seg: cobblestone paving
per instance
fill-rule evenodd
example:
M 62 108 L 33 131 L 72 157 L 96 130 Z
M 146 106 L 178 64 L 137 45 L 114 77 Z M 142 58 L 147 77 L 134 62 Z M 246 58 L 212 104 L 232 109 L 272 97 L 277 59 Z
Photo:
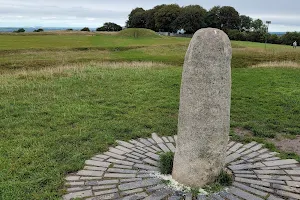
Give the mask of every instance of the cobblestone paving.
M 300 199 L 300 165 L 297 161 L 292 159 L 282 160 L 276 156 L 277 153 L 268 151 L 260 144 L 254 142 L 244 145 L 240 143 L 232 142 L 228 143 L 226 163 L 228 167 L 234 174 L 234 183 L 228 190 L 207 196 L 201 195 L 194 197 L 190 194 L 185 194 L 173 191 L 170 189 L 160 180 L 151 176 L 151 172 L 158 171 L 159 153 L 162 152 L 175 151 L 176 137 L 160 137 L 153 132 L 152 138 L 142 138 L 137 140 L 123 141 L 117 141 L 120 146 L 110 147 L 109 151 L 95 156 L 85 162 L 85 167 L 76 173 L 66 176 L 66 187 L 67 193 L 63 197 L 64 200 L 75 199 L 75 198 L 91 200 L 119 199 L 126 200 L 136 200 L 140 199 L 153 200 L 158 200 L 163 199 L 174 200 L 187 199 L 185 200 L 200 199 L 226 199 L 233 200 L 237 199 L 260 200 Z

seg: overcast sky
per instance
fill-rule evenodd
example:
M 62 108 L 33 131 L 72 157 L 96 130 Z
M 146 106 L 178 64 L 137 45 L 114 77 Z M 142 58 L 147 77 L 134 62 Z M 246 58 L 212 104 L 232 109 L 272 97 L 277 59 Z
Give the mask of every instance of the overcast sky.
M 207 10 L 216 5 L 225 6 L 233 6 L 240 14 L 247 15 L 255 19 L 259 18 L 264 21 L 268 20 L 273 21 L 269 29 L 271 32 L 278 31 L 282 32 L 289 31 L 300 31 L 300 0 L 287 0 L 283 1 L 271 0 L 249 0 L 247 1 L 241 0 L 157 0 L 146 1 L 136 0 L 52 0 L 0 0 L 0 27 L 13 27 L 42 26 L 47 27 L 82 27 L 87 26 L 92 28 L 101 26 L 105 22 L 114 22 L 124 26 L 128 15 L 133 8 L 138 7 L 142 7 L 148 9 L 160 4 L 167 4 L 176 3 L 182 6 L 193 4 L 199 4 Z

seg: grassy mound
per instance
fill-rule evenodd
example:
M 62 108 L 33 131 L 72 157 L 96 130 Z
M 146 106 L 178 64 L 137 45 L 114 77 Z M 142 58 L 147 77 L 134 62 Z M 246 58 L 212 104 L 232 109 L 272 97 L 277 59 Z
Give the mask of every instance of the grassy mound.
M 129 37 L 139 38 L 148 37 L 162 37 L 160 36 L 156 33 L 153 31 L 149 29 L 139 28 L 127 28 L 129 29 L 125 29 L 121 31 L 120 31 L 118 35 L 120 36 Z

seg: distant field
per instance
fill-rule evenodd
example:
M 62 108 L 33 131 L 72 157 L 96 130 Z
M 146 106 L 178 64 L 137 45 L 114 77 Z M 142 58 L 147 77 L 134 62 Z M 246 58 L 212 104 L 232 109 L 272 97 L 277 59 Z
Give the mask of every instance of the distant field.
M 0 199 L 7 200 L 17 199 L 26 200 L 36 200 L 45 199 L 58 200 L 64 192 L 63 187 L 65 174 L 82 169 L 85 160 L 97 153 L 106 151 L 108 147 L 114 144 L 116 139 L 123 140 L 140 137 L 148 137 L 153 131 L 163 135 L 174 135 L 177 131 L 177 121 L 182 65 L 187 47 L 190 39 L 184 38 L 154 37 L 135 38 L 101 34 L 97 36 L 75 35 L 35 35 L 24 36 L 0 35 L 0 114 L 1 118 L 0 123 Z M 231 127 L 241 127 L 253 132 L 253 139 L 264 141 L 277 136 L 293 137 L 300 134 L 299 118 L 300 112 L 300 51 L 286 46 L 271 45 L 265 50 L 263 44 L 233 41 Z M 290 152 L 287 157 L 296 156 Z

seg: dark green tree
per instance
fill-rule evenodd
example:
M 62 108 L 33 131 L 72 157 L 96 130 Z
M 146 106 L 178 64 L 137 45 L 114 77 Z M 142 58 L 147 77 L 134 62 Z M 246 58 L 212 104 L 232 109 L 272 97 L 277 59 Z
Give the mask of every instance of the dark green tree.
M 239 30 L 242 31 L 248 31 L 250 30 L 252 21 L 253 21 L 251 17 L 245 15 L 241 15 L 240 18 L 240 25 Z
M 221 26 L 220 15 L 220 11 L 221 7 L 219 6 L 215 6 L 212 8 L 207 12 L 205 20 L 207 27 L 215 28 L 219 28 L 220 30 Z
M 221 29 L 225 31 L 226 32 L 228 32 L 228 30 L 237 29 L 239 29 L 240 25 L 240 16 L 238 12 L 233 7 L 229 6 L 224 6 L 220 8 L 219 18 L 220 18 L 221 25 Z
M 90 32 L 90 29 L 88 27 L 84 27 L 84 28 L 80 30 L 83 31 Z
M 194 33 L 201 28 L 206 27 L 205 18 L 207 12 L 205 9 L 198 5 L 191 5 L 182 8 L 179 15 L 175 21 L 174 24 L 174 29 L 183 29 L 187 32 L 185 33 Z
M 23 28 L 21 28 L 13 32 L 17 33 L 21 33 L 25 32 L 25 29 Z
M 122 29 L 123 28 L 119 25 L 111 22 L 105 22 L 103 26 L 96 29 L 96 31 L 121 31 Z
M 252 31 L 256 32 L 260 32 L 265 33 L 267 32 L 267 27 L 263 22 L 261 19 L 257 19 L 253 21 L 252 20 L 251 27 Z
M 44 30 L 40 28 L 33 31 L 34 32 L 44 32 Z
M 126 26 L 129 28 L 145 28 L 146 25 L 145 14 L 146 16 L 145 11 L 143 8 L 136 8 L 134 9 L 133 9 L 129 15 L 128 21 L 126 22 Z
M 178 4 L 171 4 L 169 5 L 165 5 L 163 6 L 155 12 L 154 16 L 155 20 L 155 25 L 158 30 L 168 32 L 172 32 L 177 31 L 174 29 L 175 25 L 174 23 L 178 16 L 180 15 L 181 9 Z

